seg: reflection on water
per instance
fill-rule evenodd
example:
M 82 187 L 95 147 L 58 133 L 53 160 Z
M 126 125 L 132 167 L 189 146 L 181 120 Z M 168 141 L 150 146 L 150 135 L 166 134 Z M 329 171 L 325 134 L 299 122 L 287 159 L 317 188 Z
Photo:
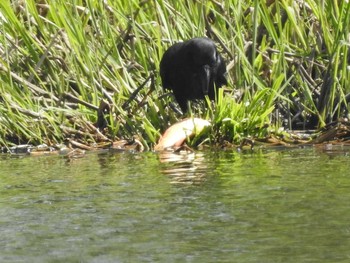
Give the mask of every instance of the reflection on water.
M 206 164 L 206 160 L 203 153 L 180 153 L 165 151 L 160 153 L 159 154 L 159 160 L 161 164 L 160 166 L 162 174 L 168 175 L 171 179 L 171 183 L 182 184 L 197 184 L 202 182 L 205 180 L 205 176 L 208 170 L 208 168 Z
M 68 160 L 61 157 L 0 157 L 0 262 L 211 262 L 348 262 L 350 241 L 350 212 L 348 208 L 350 200 L 349 152 L 347 148 L 327 148 L 257 150 L 240 153 L 233 151 L 210 151 L 187 154 L 169 153 L 144 153 L 140 154 L 116 153 L 89 154 L 82 158 Z

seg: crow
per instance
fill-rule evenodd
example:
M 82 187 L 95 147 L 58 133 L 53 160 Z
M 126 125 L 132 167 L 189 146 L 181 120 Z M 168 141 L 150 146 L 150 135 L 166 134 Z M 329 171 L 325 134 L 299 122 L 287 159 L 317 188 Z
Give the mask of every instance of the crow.
M 177 101 L 183 113 L 188 112 L 188 106 L 187 102 L 191 100 L 202 99 L 207 95 L 211 100 L 215 99 L 215 94 L 218 88 L 227 84 L 226 73 L 226 66 L 225 62 L 217 50 L 214 42 L 208 38 L 203 37 L 201 38 L 194 38 L 183 42 L 177 43 L 168 48 L 161 59 L 160 66 L 160 74 L 162 81 L 163 89 L 172 90 Z

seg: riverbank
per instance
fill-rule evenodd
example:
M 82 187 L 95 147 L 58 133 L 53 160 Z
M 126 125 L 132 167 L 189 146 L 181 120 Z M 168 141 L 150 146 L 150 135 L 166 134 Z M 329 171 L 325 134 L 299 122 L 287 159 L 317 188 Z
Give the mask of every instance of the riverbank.
M 160 59 L 167 48 L 173 43 L 197 36 L 207 36 L 214 40 L 228 65 L 228 85 L 217 94 L 216 103 L 193 105 L 193 111 L 190 115 L 211 122 L 210 129 L 194 138 L 191 148 L 203 143 L 210 146 L 241 145 L 250 140 L 254 141 L 275 138 L 286 140 L 293 130 L 316 130 L 324 128 L 333 123 L 345 123 L 347 116 L 349 86 L 349 5 L 344 1 L 337 2 L 331 1 L 285 1 L 281 3 L 273 1 L 248 1 L 244 3 L 225 2 L 175 1 L 119 1 L 111 3 L 98 1 L 76 1 L 74 6 L 66 1 L 29 1 L 0 2 L 2 36 L 0 40 L 1 61 L 0 66 L 1 93 L 0 102 L 0 146 L 6 149 L 16 145 L 46 145 L 51 148 L 62 144 L 70 148 L 94 148 L 120 142 L 137 142 L 141 150 L 152 150 L 165 130 L 185 117 L 173 108 L 178 107 L 172 96 L 163 91 L 158 71 Z

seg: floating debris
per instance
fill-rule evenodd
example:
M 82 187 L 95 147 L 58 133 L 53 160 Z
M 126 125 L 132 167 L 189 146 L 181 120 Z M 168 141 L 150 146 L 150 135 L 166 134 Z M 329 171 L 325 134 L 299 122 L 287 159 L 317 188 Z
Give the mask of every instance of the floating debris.
M 29 154 L 35 147 L 33 145 L 27 144 L 23 144 L 25 145 L 20 145 L 14 146 L 9 148 L 9 152 L 12 154 Z
M 113 152 L 126 151 L 133 151 L 140 152 L 144 151 L 144 147 L 140 141 L 140 140 L 134 138 L 131 140 L 122 140 L 113 142 L 111 147 L 108 149 Z

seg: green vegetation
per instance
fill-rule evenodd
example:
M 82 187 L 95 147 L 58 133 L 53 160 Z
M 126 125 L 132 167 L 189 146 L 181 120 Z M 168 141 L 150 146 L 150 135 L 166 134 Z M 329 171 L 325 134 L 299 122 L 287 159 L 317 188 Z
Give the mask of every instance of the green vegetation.
M 210 120 L 213 124 L 209 138 L 212 143 L 226 141 L 238 143 L 247 137 L 263 137 L 280 128 L 302 128 L 319 127 L 346 114 L 347 102 L 350 85 L 350 31 L 350 4 L 346 1 L 287 0 L 281 1 L 242 1 L 234 0 L 212 1 L 142 0 L 117 1 L 81 0 L 70 1 L 58 0 L 17 0 L 0 2 L 0 81 L 0 145 L 7 147 L 15 144 L 26 143 L 37 144 L 45 142 L 51 145 L 73 139 L 89 145 L 102 140 L 91 124 L 97 122 L 97 110 L 102 100 L 110 105 L 110 113 L 107 117 L 109 125 L 104 135 L 113 140 L 137 137 L 147 149 L 154 145 L 164 130 L 182 117 L 169 106 L 174 99 L 170 96 L 165 96 L 158 73 L 160 59 L 168 46 L 178 41 L 198 36 L 207 36 L 215 40 L 223 56 L 230 65 L 228 74 L 229 86 L 219 92 L 217 102 L 206 109 L 200 106 L 195 116 Z

